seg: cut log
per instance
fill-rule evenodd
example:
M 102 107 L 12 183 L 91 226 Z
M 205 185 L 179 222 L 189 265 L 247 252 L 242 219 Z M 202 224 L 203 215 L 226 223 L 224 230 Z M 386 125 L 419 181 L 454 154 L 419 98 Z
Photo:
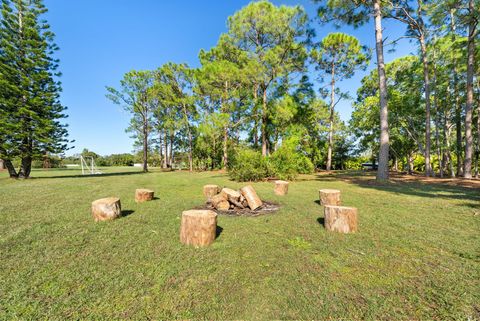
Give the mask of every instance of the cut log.
M 96 222 L 100 221 L 113 220 L 121 215 L 121 206 L 120 199 L 115 197 L 105 198 L 99 199 L 93 202 L 91 208 L 92 216 Z
M 324 208 L 325 224 L 325 228 L 328 230 L 343 233 L 352 233 L 357 231 L 358 227 L 357 223 L 358 217 L 357 212 L 357 208 L 340 206 L 326 205 Z
M 252 211 L 263 205 L 261 200 L 258 196 L 255 190 L 251 185 L 246 185 L 248 186 L 243 187 L 240 191 L 247 201 L 248 205 Z
M 135 200 L 137 203 L 142 202 L 149 201 L 153 200 L 154 196 L 154 192 L 153 190 L 145 189 L 136 189 L 135 194 Z
M 288 187 L 289 183 L 286 181 L 279 180 L 275 181 L 275 186 L 274 191 L 276 195 L 286 195 L 288 192 Z
M 218 194 L 214 196 L 213 195 L 210 200 L 214 208 L 221 211 L 226 211 L 230 208 L 230 204 L 223 194 Z
M 331 189 L 321 189 L 320 191 L 319 189 L 320 204 L 324 206 L 327 205 L 332 205 L 337 206 L 341 205 L 340 196 L 340 192 L 339 190 Z
M 232 189 L 228 188 L 223 188 L 220 193 L 221 194 L 225 197 L 224 198 L 228 200 L 229 201 L 239 201 L 241 196 L 241 193 Z
M 239 201 L 235 201 L 237 200 L 230 199 L 229 202 L 236 207 L 241 208 L 239 209 L 243 209 L 246 207 Z
M 203 193 L 205 197 L 207 197 L 208 200 L 212 199 L 211 198 L 219 193 L 220 189 L 218 185 L 205 185 L 203 188 Z
M 210 245 L 215 240 L 216 234 L 217 215 L 214 211 L 208 210 L 190 210 L 186 211 L 183 211 L 182 216 L 180 232 L 180 241 L 185 244 L 197 247 L 206 246 Z

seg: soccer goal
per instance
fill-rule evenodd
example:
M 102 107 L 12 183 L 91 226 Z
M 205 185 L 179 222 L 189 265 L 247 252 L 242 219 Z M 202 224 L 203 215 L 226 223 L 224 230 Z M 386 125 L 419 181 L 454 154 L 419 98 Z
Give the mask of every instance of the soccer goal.
M 98 170 L 95 164 L 94 158 L 92 157 L 87 157 L 87 159 L 86 159 L 82 156 L 80 156 L 81 166 L 82 171 L 82 175 L 87 175 L 102 174 L 102 172 Z M 86 161 L 88 160 L 89 162 Z

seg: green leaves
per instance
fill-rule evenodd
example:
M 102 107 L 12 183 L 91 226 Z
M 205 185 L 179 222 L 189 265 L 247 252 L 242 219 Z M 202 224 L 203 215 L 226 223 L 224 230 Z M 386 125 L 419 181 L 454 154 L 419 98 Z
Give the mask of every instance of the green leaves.
M 30 173 L 31 160 L 42 156 L 48 153 L 61 153 L 67 149 L 67 126 L 60 121 L 67 116 L 63 112 L 67 109 L 61 105 L 59 98 L 61 87 L 57 79 L 60 74 L 57 70 L 59 61 L 52 56 L 58 48 L 53 42 L 54 34 L 49 30 L 49 26 L 40 16 L 47 11 L 40 0 L 32 1 L 19 0 L 11 1 L 3 0 L 1 6 L 0 37 L 0 157 L 9 160 L 16 157 L 22 158 L 21 177 L 28 177 Z M 17 175 L 11 171 L 10 175 Z

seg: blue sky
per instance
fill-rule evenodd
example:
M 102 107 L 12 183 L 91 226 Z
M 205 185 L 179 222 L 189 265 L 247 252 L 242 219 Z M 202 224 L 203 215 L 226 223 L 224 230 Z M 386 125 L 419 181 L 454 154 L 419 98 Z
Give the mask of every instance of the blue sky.
M 49 10 L 46 17 L 56 35 L 56 43 L 61 47 L 57 55 L 60 60 L 60 69 L 62 73 L 63 92 L 61 96 L 62 103 L 68 107 L 68 119 L 70 138 L 76 140 L 74 149 L 68 151 L 66 155 L 80 152 L 84 147 L 103 155 L 132 151 L 132 141 L 124 130 L 128 125 L 129 115 L 118 106 L 111 103 L 105 96 L 105 86 L 117 86 L 124 73 L 134 69 L 154 69 L 169 61 L 180 63 L 184 62 L 194 67 L 198 66 L 198 53 L 202 48 L 207 49 L 215 45 L 220 34 L 226 31 L 227 17 L 248 4 L 249 0 L 211 0 L 207 1 L 189 0 L 175 1 L 155 0 L 45 0 L 45 4 Z M 342 27 L 339 31 L 354 34 L 364 45 L 374 48 L 374 35 L 372 23 L 356 30 L 348 26 Z M 367 71 L 358 73 L 352 78 L 339 85 L 354 96 L 363 76 L 376 66 L 373 59 Z M 396 52 L 386 55 L 386 62 L 413 52 L 415 45 L 405 41 L 398 46 Z M 315 16 L 315 7 L 311 1 L 275 0 L 274 4 L 303 5 L 310 17 Z M 402 35 L 405 29 L 397 23 L 385 22 L 385 34 L 390 40 Z M 348 120 L 352 110 L 350 101 L 343 101 L 336 105 L 342 119 Z M 318 40 L 336 29 L 331 26 L 320 26 L 314 22 Z

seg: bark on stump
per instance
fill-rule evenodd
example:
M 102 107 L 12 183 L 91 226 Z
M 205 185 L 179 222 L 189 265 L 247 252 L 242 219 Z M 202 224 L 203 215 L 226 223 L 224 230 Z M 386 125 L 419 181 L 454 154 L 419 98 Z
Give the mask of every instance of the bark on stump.
M 275 186 L 274 191 L 276 195 L 286 195 L 288 192 L 288 187 L 289 183 L 286 181 L 279 180 L 275 181 Z
M 223 194 L 218 194 L 214 196 L 210 199 L 210 200 L 214 208 L 221 211 L 226 211 L 230 208 L 230 204 L 226 198 Z
M 91 211 L 93 217 L 96 222 L 100 221 L 113 220 L 121 215 L 121 206 L 120 199 L 115 197 L 105 198 L 99 199 L 93 202 L 92 203 Z
M 218 185 L 205 185 L 203 188 L 203 193 L 205 197 L 209 200 L 214 196 L 218 194 L 220 189 Z
M 343 233 L 352 233 L 357 231 L 358 227 L 358 219 L 357 208 L 349 207 L 338 206 L 326 205 L 324 209 L 325 223 L 325 228 L 328 230 Z
M 341 205 L 340 196 L 340 192 L 339 190 L 331 189 L 320 189 L 319 192 L 320 200 L 320 204 L 324 206 L 327 205 L 332 205 L 337 206 Z
M 237 202 L 240 200 L 241 194 L 241 193 L 232 189 L 228 188 L 223 188 L 220 193 L 220 194 L 224 196 L 224 198 L 228 200 L 229 201 Z
M 154 196 L 154 191 L 147 189 L 136 189 L 135 196 L 135 200 L 137 203 L 142 202 L 149 201 L 153 200 Z
M 215 240 L 216 234 L 217 215 L 214 211 L 208 210 L 189 210 L 187 211 L 183 211 L 182 216 L 180 234 L 180 241 L 185 244 L 197 247 L 210 245 Z
M 251 185 L 248 185 L 240 189 L 240 191 L 245 198 L 251 210 L 255 210 L 263 204 L 261 200 L 258 196 L 255 190 Z

